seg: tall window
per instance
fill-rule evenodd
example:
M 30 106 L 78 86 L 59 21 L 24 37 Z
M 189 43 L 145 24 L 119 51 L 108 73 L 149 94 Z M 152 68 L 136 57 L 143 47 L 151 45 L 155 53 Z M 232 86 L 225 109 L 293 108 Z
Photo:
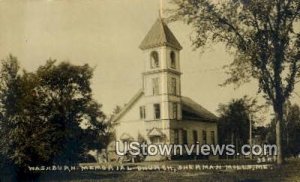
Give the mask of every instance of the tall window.
M 174 52 L 173 51 L 170 53 L 171 67 L 171 68 L 176 69 L 176 56 Z
M 183 144 L 188 144 L 188 141 L 187 130 L 182 130 L 182 136 Z
M 203 144 L 207 144 L 207 134 L 205 130 L 202 131 Z
M 158 68 L 159 66 L 159 56 L 157 52 L 156 51 L 152 51 L 154 52 L 151 52 L 151 56 L 150 60 L 151 68 Z
M 178 117 L 178 107 L 177 103 L 171 103 L 171 112 L 172 110 L 171 118 L 173 119 L 177 119 Z
M 159 93 L 159 78 L 154 78 L 153 77 L 152 82 L 153 95 L 158 95 Z
M 154 119 L 160 119 L 161 117 L 161 115 L 160 104 L 154 104 Z
M 196 144 L 198 141 L 198 134 L 197 130 L 193 130 L 193 142 Z
M 176 95 L 177 85 L 177 83 L 176 78 L 171 78 L 170 85 L 170 93 L 174 95 Z
M 211 143 L 214 144 L 215 144 L 215 132 L 213 131 L 211 131 Z
M 145 106 L 140 106 L 140 117 L 141 119 L 145 119 L 146 117 L 146 111 Z
M 180 130 L 176 129 L 174 131 L 174 144 L 179 144 L 179 131 Z

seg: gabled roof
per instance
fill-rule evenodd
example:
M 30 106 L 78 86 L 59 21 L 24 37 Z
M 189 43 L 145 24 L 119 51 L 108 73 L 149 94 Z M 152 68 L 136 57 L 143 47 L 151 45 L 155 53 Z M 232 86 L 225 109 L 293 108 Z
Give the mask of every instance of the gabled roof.
M 112 121 L 116 121 L 117 120 L 127 112 L 132 106 L 143 94 L 144 93 L 142 89 L 140 89 L 136 94 L 128 103 L 125 107 L 121 109 L 121 112 L 116 115 L 112 118 Z
M 182 119 L 185 120 L 195 120 L 213 122 L 217 122 L 218 118 L 218 117 L 214 115 L 214 114 L 207 110 L 203 107 L 191 99 L 187 97 L 182 97 Z
M 151 137 L 159 136 L 162 137 L 166 135 L 158 128 L 153 128 L 148 132 L 148 136 Z
M 218 118 L 218 117 L 191 99 L 187 97 L 182 96 L 181 98 L 182 104 L 182 120 L 191 120 L 205 122 L 217 122 Z M 122 108 L 121 112 L 112 118 L 113 121 L 115 121 L 121 118 L 138 100 L 144 93 L 142 89 L 138 91 L 138 92 L 128 103 L 124 108 Z
M 152 27 L 140 45 L 139 48 L 143 50 L 150 48 L 162 46 L 169 46 L 178 50 L 180 50 L 183 48 L 182 47 L 174 35 L 168 27 L 166 23 L 160 18 L 159 18 Z

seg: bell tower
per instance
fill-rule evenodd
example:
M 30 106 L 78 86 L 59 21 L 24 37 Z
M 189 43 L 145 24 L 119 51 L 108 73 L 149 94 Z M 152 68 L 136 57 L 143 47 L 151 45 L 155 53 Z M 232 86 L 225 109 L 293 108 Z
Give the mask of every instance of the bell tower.
M 149 114 L 146 120 L 163 120 L 161 121 L 181 120 L 182 116 L 181 110 L 181 82 L 180 59 L 180 51 L 182 48 L 180 44 L 162 18 L 158 18 L 142 42 L 139 47 L 144 53 L 144 72 L 142 73 L 143 83 L 143 89 L 145 97 L 145 105 Z

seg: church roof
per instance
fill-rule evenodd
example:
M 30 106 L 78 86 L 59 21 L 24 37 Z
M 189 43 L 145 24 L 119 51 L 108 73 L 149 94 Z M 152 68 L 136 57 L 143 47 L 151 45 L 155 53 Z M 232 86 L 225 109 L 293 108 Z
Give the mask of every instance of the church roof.
M 140 49 L 144 50 L 150 48 L 161 46 L 169 46 L 179 50 L 183 49 L 182 48 L 182 47 L 174 35 L 168 27 L 166 23 L 160 18 L 154 23 L 154 24 L 142 42 L 139 47 Z
M 113 116 L 112 121 L 116 121 L 117 120 L 125 114 L 133 105 L 144 93 L 142 89 L 140 89 L 134 96 L 121 110 L 117 115 Z
M 181 97 L 182 103 L 182 119 L 185 120 L 195 120 L 211 122 L 216 122 L 218 119 L 219 118 L 203 107 L 202 106 L 191 99 L 187 97 Z
M 189 120 L 205 122 L 217 122 L 218 118 L 218 117 L 191 99 L 187 97 L 183 97 L 182 95 L 181 99 L 182 103 L 182 120 Z M 120 113 L 115 116 L 112 120 L 115 121 L 120 119 L 134 104 L 137 101 L 144 95 L 144 91 L 140 90 L 138 92 L 121 111 Z

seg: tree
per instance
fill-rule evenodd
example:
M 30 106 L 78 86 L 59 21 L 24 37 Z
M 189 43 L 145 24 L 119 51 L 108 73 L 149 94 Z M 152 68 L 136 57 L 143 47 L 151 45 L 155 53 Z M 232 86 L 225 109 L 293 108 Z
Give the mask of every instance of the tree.
M 112 118 L 121 112 L 122 108 L 121 106 L 117 105 L 113 110 L 111 118 Z
M 87 64 L 82 66 L 75 66 L 65 62 L 56 65 L 54 60 L 49 60 L 46 65 L 39 68 L 36 73 L 40 81 L 37 95 L 41 93 L 46 94 L 42 96 L 43 100 L 45 114 L 43 117 L 54 126 L 55 131 L 51 137 L 54 142 L 50 145 L 55 151 L 56 149 L 53 159 L 55 163 L 70 163 L 78 161 L 81 156 L 79 156 L 87 147 L 83 136 L 86 134 L 91 134 L 91 130 L 97 129 L 95 132 L 103 133 L 105 128 L 103 124 L 104 118 L 104 114 L 100 111 L 101 105 L 99 105 L 91 98 L 92 94 L 90 86 L 90 80 L 92 77 L 92 69 Z M 84 122 L 87 127 L 84 131 L 79 125 Z M 90 139 L 90 141 L 98 141 L 91 138 L 86 135 L 86 139 Z M 84 140 L 79 140 L 81 138 Z
M 283 142 L 285 145 L 285 150 L 288 155 L 293 155 L 295 156 L 299 154 L 300 152 L 300 108 L 299 106 L 295 104 L 293 105 L 289 102 L 288 101 L 285 108 L 284 121 L 285 121 L 283 127 L 284 134 L 283 138 Z
M 235 144 L 237 147 L 248 143 L 249 139 L 249 127 L 250 125 L 254 126 L 254 121 L 258 122 L 261 118 L 256 117 L 256 113 L 264 106 L 258 106 L 255 99 L 251 99 L 245 96 L 245 97 L 239 99 L 235 99 L 231 100 L 228 104 L 220 104 L 218 111 L 220 113 L 219 120 L 218 128 L 219 136 L 219 140 L 220 144 Z M 250 123 L 250 118 L 252 122 Z M 250 117 L 251 114 L 251 118 Z
M 2 171 L 8 168 L 14 168 L 13 161 L 19 162 L 19 158 L 23 155 L 19 151 L 19 150 L 15 148 L 15 140 L 23 139 L 22 120 L 21 122 L 22 117 L 20 117 L 20 101 L 22 93 L 20 91 L 21 83 L 21 79 L 19 75 L 19 65 L 17 59 L 10 54 L 6 60 L 2 60 L 1 64 L 0 77 L 0 152 L 1 160 L 0 158 L 1 171 Z M 13 132 L 9 128 L 16 128 Z M 8 155 L 10 154 L 16 154 L 14 155 Z
M 2 61 L 0 84 L 1 84 L 0 95 L 0 111 L 1 115 L 0 128 L 0 153 L 12 161 L 14 165 L 18 167 L 20 176 L 27 174 L 28 166 L 76 163 L 80 161 L 87 150 L 104 147 L 103 139 L 106 135 L 105 116 L 101 110 L 101 105 L 92 99 L 92 92 L 90 86 L 90 82 L 93 70 L 87 65 L 77 66 L 64 62 L 56 65 L 56 61 L 50 60 L 43 66 L 39 67 L 36 72 L 28 72 L 24 71 L 20 75 L 17 59 L 11 55 L 7 60 Z
M 264 143 L 268 143 L 267 141 L 268 131 L 269 133 L 269 128 L 266 126 L 257 126 L 253 128 L 253 132 L 254 136 L 256 135 L 260 137 L 261 141 Z M 273 143 L 274 145 L 274 142 Z
M 233 100 L 227 105 L 219 105 L 218 113 L 219 112 L 220 113 L 218 129 L 220 138 L 220 144 L 234 144 L 238 146 L 244 144 L 246 144 L 249 138 L 249 121 L 250 121 L 248 113 L 244 102 L 241 98 L 237 100 Z
M 285 104 L 284 109 L 284 122 L 283 127 L 282 129 L 284 134 L 283 137 L 283 143 L 285 147 L 282 149 L 284 150 L 286 155 L 293 156 L 297 156 L 300 152 L 299 142 L 300 140 L 300 109 L 298 105 L 297 104 L 293 104 L 293 106 L 289 101 Z M 275 137 L 274 132 L 276 127 L 275 124 L 275 118 L 273 118 L 271 122 L 267 127 L 268 131 L 267 137 L 267 141 L 270 143 L 275 143 Z
M 262 93 L 268 104 L 271 104 L 276 117 L 276 142 L 278 150 L 277 163 L 281 164 L 283 160 L 281 141 L 282 138 L 281 129 L 283 121 L 283 106 L 293 92 L 295 85 L 300 77 L 300 32 L 295 29 L 295 25 L 299 24 L 300 16 L 300 2 L 297 0 L 276 0 L 272 1 L 266 0 L 228 0 L 222 1 L 200 0 L 172 0 L 176 6 L 173 11 L 173 20 L 182 20 L 193 27 L 195 31 L 192 37 L 193 45 L 197 48 L 204 47 L 208 42 L 214 43 L 219 42 L 225 44 L 228 51 L 234 55 L 233 62 L 226 67 L 229 77 L 223 85 L 234 84 L 238 86 L 253 79 L 258 80 L 258 91 Z
M 116 140 L 116 134 L 115 127 L 119 124 L 114 118 L 122 111 L 122 107 L 118 105 L 116 105 L 112 112 L 112 113 L 107 123 L 108 125 L 108 129 L 109 137 L 107 139 L 107 143 L 111 142 L 112 141 Z

